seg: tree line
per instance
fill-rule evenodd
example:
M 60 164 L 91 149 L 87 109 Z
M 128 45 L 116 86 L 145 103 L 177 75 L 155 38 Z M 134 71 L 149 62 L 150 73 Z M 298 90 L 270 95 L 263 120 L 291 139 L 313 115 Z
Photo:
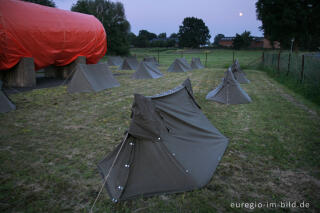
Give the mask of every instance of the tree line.
M 199 19 L 195 17 L 186 17 L 183 21 L 181 26 L 179 26 L 179 31 L 176 33 L 172 33 L 168 38 L 165 32 L 158 35 L 155 34 L 146 30 L 140 30 L 137 36 L 131 32 L 129 35 L 130 44 L 135 47 L 177 47 L 175 46 L 184 47 L 197 48 L 203 45 L 210 44 L 209 39 L 211 38 L 208 27 L 205 24 L 202 19 Z

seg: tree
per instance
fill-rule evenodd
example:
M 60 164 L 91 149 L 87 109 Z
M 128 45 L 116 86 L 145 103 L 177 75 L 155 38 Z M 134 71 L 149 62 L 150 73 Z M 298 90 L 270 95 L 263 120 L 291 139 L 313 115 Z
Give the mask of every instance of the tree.
M 158 36 L 159 39 L 165 39 L 163 40 L 167 39 L 166 33 L 164 32 L 165 33 L 160 33 Z
M 200 19 L 193 17 L 187 17 L 183 20 L 183 24 L 179 27 L 179 31 L 178 35 L 179 39 L 179 45 L 182 47 L 189 47 L 196 48 L 200 46 L 200 45 L 204 45 L 208 43 L 211 36 L 210 36 L 208 27 L 205 24 L 202 19 Z
M 104 27 L 107 35 L 107 39 L 108 51 L 110 54 L 121 55 L 125 55 L 129 54 L 129 43 L 128 39 L 130 30 L 130 25 L 125 16 L 125 11 L 122 3 L 118 2 L 113 2 L 106 0 L 78 0 L 77 3 L 72 6 L 71 10 L 77 12 L 95 15 L 94 16 L 100 20 Z
M 252 34 L 248 31 L 246 31 L 241 34 L 242 35 L 236 34 L 236 35 L 233 41 L 233 45 L 234 49 L 238 49 L 237 50 L 244 48 L 248 48 L 250 46 L 252 39 L 253 38 L 249 35 Z
M 46 6 L 52 7 L 56 7 L 55 2 L 52 0 L 24 0 L 22 1 L 30 2 Z
M 157 38 L 157 35 L 146 30 L 141 30 L 140 29 L 139 34 L 136 39 L 136 44 L 135 46 L 144 48 L 145 47 L 149 47 L 150 45 L 151 40 Z
M 289 48 L 291 44 L 291 39 L 295 37 L 295 44 L 300 47 L 312 50 L 320 46 L 320 27 L 319 23 L 320 19 L 320 4 L 319 0 L 258 0 L 256 3 L 256 11 L 258 20 L 262 20 L 262 26 L 259 28 L 264 31 L 264 35 L 271 41 L 280 41 L 281 47 L 285 48 Z
M 217 34 L 214 38 L 214 43 L 212 44 L 218 45 L 220 40 L 225 37 L 223 34 Z
M 158 37 L 157 36 L 155 33 L 152 33 L 146 30 L 140 30 L 139 33 L 138 37 L 140 37 L 149 41 Z
M 172 39 L 178 39 L 178 34 L 176 33 L 172 33 L 169 38 Z
M 128 35 L 128 40 L 129 44 L 135 46 L 135 44 L 137 37 L 134 33 L 130 32 Z

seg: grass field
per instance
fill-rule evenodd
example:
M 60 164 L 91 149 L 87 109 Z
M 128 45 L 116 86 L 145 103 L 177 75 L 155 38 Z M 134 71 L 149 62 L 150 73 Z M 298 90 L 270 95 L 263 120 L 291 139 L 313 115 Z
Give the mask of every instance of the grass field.
M 242 66 L 255 62 L 260 59 L 261 59 L 262 55 L 262 50 L 250 51 L 238 51 L 219 49 L 209 50 L 207 54 L 207 67 L 212 68 L 225 68 L 229 67 L 233 60 L 233 58 L 238 59 Z M 159 49 L 159 60 L 161 65 L 165 66 L 169 66 L 175 58 L 181 57 L 185 57 L 189 61 L 191 61 L 192 57 L 199 57 L 204 65 L 206 56 L 205 53 L 206 50 L 199 50 L 197 49 L 193 50 L 187 49 L 183 50 L 179 49 L 168 49 L 162 48 L 164 49 Z M 158 59 L 158 50 L 155 48 L 135 48 L 131 50 L 131 54 L 137 56 L 140 60 L 147 55 L 154 56 Z
M 210 68 L 183 73 L 167 73 L 166 69 L 174 59 L 174 54 L 164 59 L 161 68 L 164 74 L 164 78 L 148 80 L 130 80 L 131 71 L 112 71 L 122 75 L 115 75 L 121 86 L 96 93 L 80 94 L 67 94 L 65 86 L 31 91 L 10 96 L 17 106 L 17 111 L 0 115 L 0 212 L 88 212 L 102 184 L 102 180 L 96 168 L 97 163 L 109 153 L 121 140 L 130 122 L 129 116 L 134 93 L 150 95 L 165 91 L 182 83 L 189 76 L 191 80 L 196 100 L 209 120 L 230 140 L 227 150 L 211 181 L 206 187 L 194 191 L 170 195 L 164 195 L 138 199 L 115 204 L 110 201 L 105 190 L 96 205 L 94 212 L 239 212 L 250 209 L 238 209 L 229 207 L 231 202 L 273 202 L 288 201 L 309 202 L 310 209 L 288 209 L 256 208 L 254 212 L 320 212 L 320 117 L 320 108 L 288 90 L 272 79 L 264 72 L 253 70 L 244 70 L 252 83 L 240 86 L 252 97 L 253 103 L 245 105 L 224 105 L 204 100 L 206 94 L 218 85 L 225 70 L 224 66 L 230 65 L 232 58 L 232 51 L 218 51 L 211 53 Z M 255 59 L 261 53 L 254 51 L 239 53 L 240 63 L 245 63 Z M 141 50 L 134 50 L 133 53 L 140 57 L 150 52 Z M 189 53 L 187 59 L 200 53 Z

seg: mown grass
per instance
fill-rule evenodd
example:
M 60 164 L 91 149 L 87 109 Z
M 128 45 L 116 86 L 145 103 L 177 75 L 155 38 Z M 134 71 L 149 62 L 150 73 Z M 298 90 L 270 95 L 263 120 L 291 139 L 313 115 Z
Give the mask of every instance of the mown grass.
M 208 50 L 190 49 L 172 49 L 160 48 L 159 51 L 159 59 L 160 63 L 164 66 L 169 66 L 175 58 L 184 57 L 190 62 L 193 57 L 199 57 L 204 65 L 206 56 L 204 52 L 208 51 L 207 56 L 207 68 L 219 68 L 223 67 L 225 68 L 229 67 L 233 60 L 234 59 L 238 59 L 243 66 L 251 63 L 259 59 L 262 55 L 262 51 L 260 50 L 247 51 L 243 50 L 237 51 L 221 49 Z M 158 59 L 158 48 L 131 48 L 131 54 L 136 56 L 140 59 L 146 56 L 154 56 Z
M 254 70 L 245 70 L 252 84 L 241 85 L 254 101 L 248 105 L 224 105 L 204 100 L 206 94 L 220 83 L 225 68 L 210 68 L 183 73 L 166 73 L 167 64 L 161 67 L 165 77 L 149 80 L 131 80 L 132 71 L 114 71 L 121 86 L 96 93 L 80 94 L 67 94 L 65 86 L 31 91 L 10 96 L 17 106 L 16 111 L 0 115 L 0 160 L 1 164 L 0 175 L 0 212 L 88 212 L 100 188 L 102 181 L 96 167 L 97 163 L 110 152 L 121 140 L 129 124 L 130 109 L 134 93 L 150 95 L 165 91 L 178 85 L 189 76 L 191 80 L 196 99 L 207 117 L 230 141 L 228 148 L 210 183 L 206 187 L 190 192 L 144 198 L 113 204 L 104 190 L 95 208 L 94 212 L 241 212 L 249 209 L 235 209 L 230 207 L 230 202 L 273 202 L 288 201 L 309 202 L 311 207 L 299 212 L 320 212 L 320 172 L 319 168 L 320 154 L 320 119 L 280 95 L 287 92 L 279 83 L 269 77 L 266 73 Z M 289 212 L 295 209 L 279 209 L 255 208 L 256 212 Z M 312 105 L 314 111 L 320 111 L 317 106 Z M 221 64 L 228 62 L 228 58 L 222 60 Z M 304 101 L 301 97 L 297 96 L 297 101 Z

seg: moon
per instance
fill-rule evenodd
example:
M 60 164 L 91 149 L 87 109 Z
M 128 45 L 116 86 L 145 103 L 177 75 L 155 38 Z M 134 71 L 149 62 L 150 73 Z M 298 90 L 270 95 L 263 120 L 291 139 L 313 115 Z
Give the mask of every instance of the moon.
M 241 11 L 239 14 L 240 17 L 244 15 L 243 14 Z

